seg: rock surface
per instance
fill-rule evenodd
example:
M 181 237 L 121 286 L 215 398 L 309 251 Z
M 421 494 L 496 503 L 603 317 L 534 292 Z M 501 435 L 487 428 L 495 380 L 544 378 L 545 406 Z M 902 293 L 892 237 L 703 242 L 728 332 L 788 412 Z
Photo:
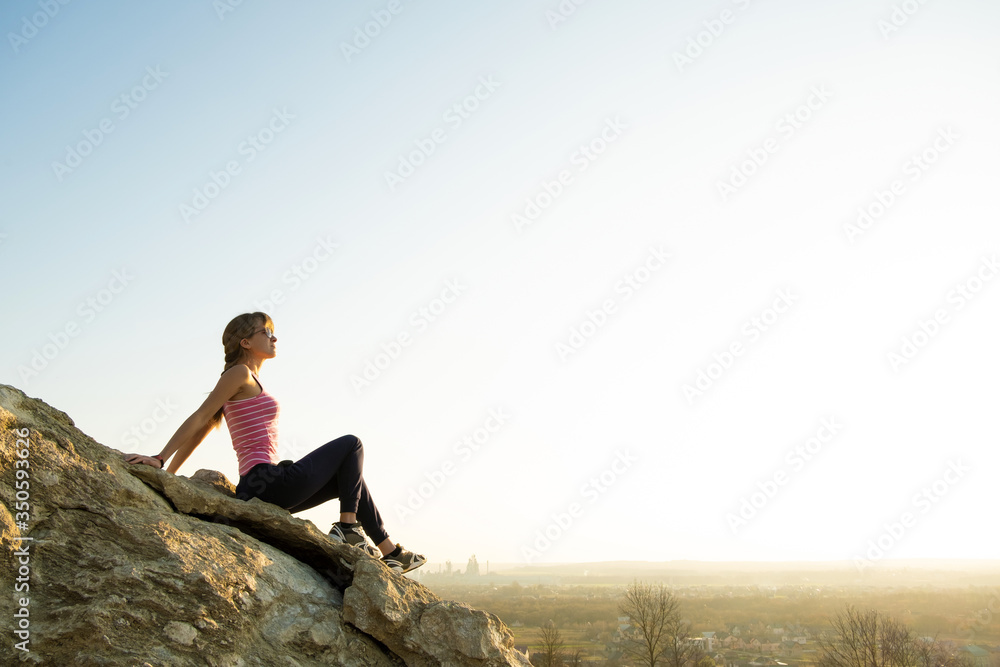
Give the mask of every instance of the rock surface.
M 528 666 L 528 660 L 514 648 L 509 629 L 494 615 L 441 599 L 415 581 L 396 574 L 358 549 L 332 542 L 312 524 L 258 498 L 247 502 L 235 499 L 231 482 L 216 471 L 199 471 L 190 478 L 123 461 L 121 452 L 101 445 L 77 429 L 67 415 L 9 385 L 0 385 L 0 583 L 9 601 L 0 625 L 8 647 L 25 638 L 14 633 L 28 622 L 26 650 L 11 651 L 24 664 L 67 665 L 209 665 L 223 667 L 341 665 Z M 16 515 L 17 491 L 31 505 L 28 520 Z M 18 467 L 19 453 L 27 454 L 28 468 Z

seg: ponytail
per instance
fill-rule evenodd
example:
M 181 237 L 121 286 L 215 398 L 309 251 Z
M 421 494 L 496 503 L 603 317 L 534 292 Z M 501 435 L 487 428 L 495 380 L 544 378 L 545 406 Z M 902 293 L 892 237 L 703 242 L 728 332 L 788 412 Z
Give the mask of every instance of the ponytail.
M 225 356 L 225 364 L 221 375 L 243 361 L 245 354 L 240 344 L 243 339 L 250 337 L 257 328 L 264 327 L 273 329 L 273 322 L 267 314 L 262 312 L 254 312 L 239 315 L 231 320 L 225 329 L 222 338 Z M 223 410 L 221 409 L 211 418 L 212 430 L 220 425 L 223 417 Z

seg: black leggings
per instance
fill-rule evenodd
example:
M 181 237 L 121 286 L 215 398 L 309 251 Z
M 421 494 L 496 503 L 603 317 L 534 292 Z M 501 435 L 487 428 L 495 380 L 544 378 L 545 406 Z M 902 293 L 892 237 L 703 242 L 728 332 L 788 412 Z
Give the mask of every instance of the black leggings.
M 255 498 L 281 506 L 293 513 L 309 509 L 334 498 L 340 498 L 340 512 L 356 513 L 364 530 L 377 545 L 389 537 L 362 475 L 364 452 L 360 439 L 352 435 L 345 435 L 318 448 L 296 462 L 284 461 L 277 465 L 266 463 L 257 464 L 241 477 L 236 489 L 236 497 L 243 500 Z

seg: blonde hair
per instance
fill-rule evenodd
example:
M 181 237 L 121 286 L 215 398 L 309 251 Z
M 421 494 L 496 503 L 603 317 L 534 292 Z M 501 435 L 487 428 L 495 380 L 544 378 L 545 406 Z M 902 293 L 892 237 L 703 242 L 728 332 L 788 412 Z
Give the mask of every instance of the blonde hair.
M 244 339 L 251 337 L 260 326 L 273 330 L 273 322 L 267 314 L 259 311 L 251 313 L 244 313 L 233 318 L 227 325 L 223 333 L 222 340 L 225 356 L 225 364 L 221 375 L 244 360 L 245 353 L 240 343 Z M 221 408 L 212 418 L 213 429 L 221 424 L 223 413 Z

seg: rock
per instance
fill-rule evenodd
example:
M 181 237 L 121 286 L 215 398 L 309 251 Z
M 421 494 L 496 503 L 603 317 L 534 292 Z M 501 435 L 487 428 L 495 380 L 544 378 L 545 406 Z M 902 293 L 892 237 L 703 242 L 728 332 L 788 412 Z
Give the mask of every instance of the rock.
M 353 584 L 344 592 L 344 618 L 357 628 L 379 639 L 410 665 L 473 665 L 492 666 L 529 664 L 521 653 L 514 649 L 510 631 L 496 616 L 460 603 L 442 600 L 421 585 L 404 577 L 385 577 L 381 571 L 383 565 L 374 559 L 359 560 L 355 565 Z
M 200 469 L 191 476 L 191 479 L 208 485 L 214 488 L 220 492 L 234 498 L 236 494 L 235 485 L 231 482 L 220 472 L 212 470 Z
M 478 665 L 530 665 L 513 647 L 510 631 L 496 616 L 439 598 L 420 584 L 395 573 L 360 550 L 333 542 L 312 524 L 262 500 L 237 501 L 232 483 L 216 471 L 199 470 L 190 479 L 146 466 L 125 464 L 122 453 L 101 445 L 78 430 L 67 415 L 11 386 L 0 385 L 0 540 L 0 588 L 13 592 L 17 583 L 26 588 L 10 596 L 24 615 L 4 614 L 0 630 L 13 643 L 25 640 L 14 632 L 27 624 L 27 651 L 14 651 L 25 664 L 80 665 L 205 665 L 235 667 L 282 665 Z M 29 516 L 15 515 L 18 490 L 30 506 Z M 18 596 L 29 602 L 19 606 Z

